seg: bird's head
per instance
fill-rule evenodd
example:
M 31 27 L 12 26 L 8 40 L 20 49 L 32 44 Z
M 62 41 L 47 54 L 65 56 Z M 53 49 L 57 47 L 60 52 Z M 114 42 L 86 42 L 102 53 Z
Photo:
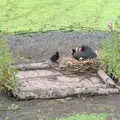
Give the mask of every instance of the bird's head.
M 57 50 L 55 54 L 58 56 L 59 56 L 59 52 Z
M 85 49 L 85 45 L 82 45 L 79 49 L 80 52 L 83 52 Z
M 76 51 L 75 49 L 72 49 L 72 55 L 74 55 Z

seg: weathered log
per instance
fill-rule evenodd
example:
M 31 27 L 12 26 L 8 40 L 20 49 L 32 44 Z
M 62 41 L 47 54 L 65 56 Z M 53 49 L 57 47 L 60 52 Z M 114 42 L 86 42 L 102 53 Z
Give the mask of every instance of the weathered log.
M 45 61 L 47 62 L 36 63 L 24 64 L 22 64 L 16 65 L 16 68 L 21 71 L 32 70 L 45 69 L 49 69 L 50 67 L 50 66 L 49 62 Z
M 105 95 L 116 93 L 118 94 L 120 92 L 118 88 L 114 87 L 108 86 L 104 83 L 101 80 L 98 76 L 89 76 L 89 77 L 84 75 L 71 77 L 64 75 L 58 71 L 49 69 L 50 70 L 37 70 L 23 71 L 19 71 L 18 76 L 19 79 L 18 79 L 15 90 L 13 91 L 13 95 L 18 98 L 21 99 L 27 99 L 38 98 L 45 99 L 56 98 L 60 98 L 70 96 L 79 95 L 77 94 L 84 95 L 82 94 L 93 95 Z

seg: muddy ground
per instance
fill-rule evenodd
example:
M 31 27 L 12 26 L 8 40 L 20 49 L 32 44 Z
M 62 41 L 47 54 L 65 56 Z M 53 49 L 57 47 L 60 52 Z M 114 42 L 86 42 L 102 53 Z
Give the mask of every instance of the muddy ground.
M 64 117 L 68 116 L 74 113 L 108 113 L 109 117 L 109 119 L 107 120 L 120 120 L 120 95 L 101 96 L 76 98 L 76 97 L 72 98 L 52 100 L 38 100 L 22 101 L 18 101 L 13 98 L 9 97 L 4 94 L 0 94 L 0 120 L 54 120 L 55 118 Z M 94 48 L 95 49 L 99 49 L 101 42 L 105 39 L 111 39 L 112 37 L 110 34 L 106 33 L 99 32 L 95 33 L 73 32 L 50 32 L 46 33 L 27 34 L 23 35 L 14 35 L 3 36 L 9 40 L 9 44 L 12 51 L 16 57 L 17 59 L 17 63 L 32 62 L 37 62 L 48 59 L 54 51 L 59 50 L 62 56 L 63 55 L 70 55 L 71 49 L 78 46 L 80 44 L 87 44 Z M 13 104 L 17 106 L 16 107 L 15 109 L 11 109 Z M 10 110 L 7 109 L 10 108 Z
M 107 113 L 109 117 L 109 119 L 107 120 L 120 120 L 120 95 L 107 96 L 89 97 L 66 99 L 48 100 L 39 100 L 21 101 L 16 101 L 15 99 L 6 97 L 7 96 L 2 95 L 1 97 L 0 95 L 0 120 L 55 120 L 56 116 L 57 118 L 66 117 L 73 114 L 74 113 L 80 113 L 78 114 L 87 113 Z M 12 110 L 8 110 L 8 107 L 12 106 L 12 104 L 13 104 L 17 105 L 19 109 Z

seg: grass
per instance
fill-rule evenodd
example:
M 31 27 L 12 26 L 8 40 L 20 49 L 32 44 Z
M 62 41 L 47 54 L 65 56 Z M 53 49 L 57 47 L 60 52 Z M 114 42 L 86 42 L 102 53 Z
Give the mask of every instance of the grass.
M 9 51 L 7 43 L 8 42 L 4 40 L 0 40 L 0 91 L 8 91 L 12 90 L 15 86 L 16 80 L 16 71 L 14 67 L 11 67 L 11 65 L 14 61 L 12 57 L 12 55 Z
M 80 114 L 76 114 L 67 118 L 56 119 L 59 120 L 106 120 L 107 119 L 107 115 L 105 114 L 84 114 L 78 115 Z
M 111 40 L 105 40 L 102 45 L 101 47 L 100 54 L 100 58 L 102 62 L 105 67 L 106 71 L 117 79 L 120 79 L 120 35 L 118 34 L 113 34 L 113 39 Z
M 108 21 L 112 20 L 114 22 L 117 20 L 120 15 L 120 0 L 33 0 L 4 0 L 0 0 L 0 32 L 6 33 L 10 33 L 19 32 L 17 33 L 24 32 L 36 32 L 40 31 L 43 32 L 51 30 L 85 30 L 106 30 L 106 27 L 108 23 Z

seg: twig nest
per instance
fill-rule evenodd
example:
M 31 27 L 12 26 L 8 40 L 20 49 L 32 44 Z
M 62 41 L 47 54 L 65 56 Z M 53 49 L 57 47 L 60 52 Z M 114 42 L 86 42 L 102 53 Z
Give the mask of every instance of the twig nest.
M 60 69 L 63 73 L 68 74 L 74 74 L 89 73 L 97 73 L 97 72 L 99 68 L 100 64 L 98 60 L 99 59 L 91 59 L 81 60 L 79 61 L 71 57 L 63 57 L 61 61 L 60 62 Z

